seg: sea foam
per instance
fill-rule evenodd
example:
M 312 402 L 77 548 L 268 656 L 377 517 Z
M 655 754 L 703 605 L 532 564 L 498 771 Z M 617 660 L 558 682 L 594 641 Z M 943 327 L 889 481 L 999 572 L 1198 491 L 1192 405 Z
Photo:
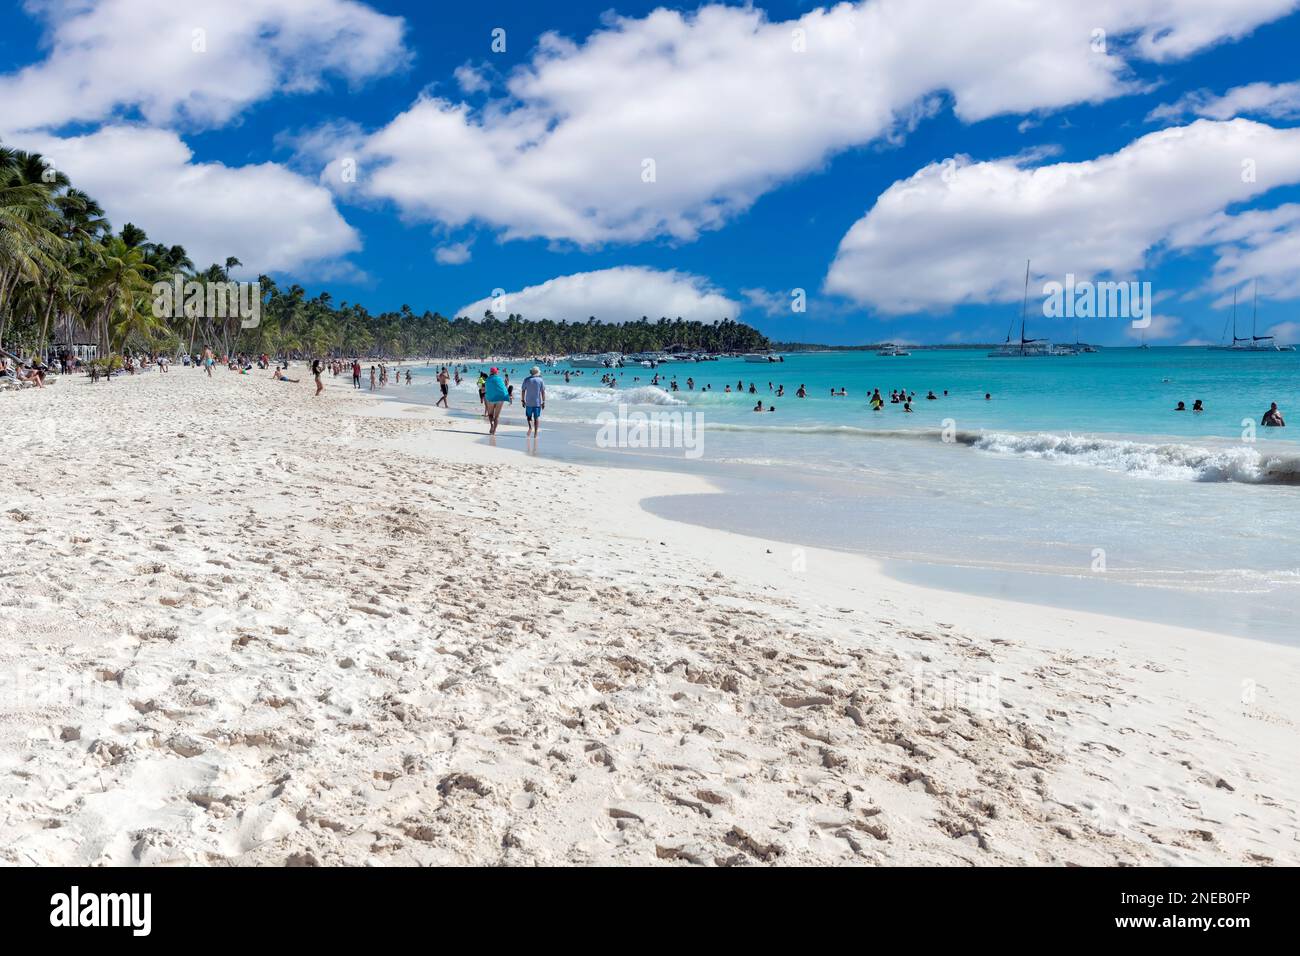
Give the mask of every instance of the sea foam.
M 1082 464 L 1147 478 L 1259 484 L 1300 484 L 1300 455 L 1263 452 L 1250 445 L 1211 447 L 1182 443 L 1157 443 L 1042 433 L 1029 435 L 1000 433 L 986 433 L 977 435 L 962 434 L 958 439 L 976 449 L 993 453 Z

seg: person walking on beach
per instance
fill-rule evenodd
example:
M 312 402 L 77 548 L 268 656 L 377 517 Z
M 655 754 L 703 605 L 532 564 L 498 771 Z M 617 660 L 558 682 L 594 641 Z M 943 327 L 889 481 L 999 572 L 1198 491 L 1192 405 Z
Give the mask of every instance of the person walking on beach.
M 480 401 L 483 407 L 485 418 L 488 417 L 487 401 L 485 395 L 485 389 L 487 378 L 486 374 L 480 372 L 477 381 Z
M 496 367 L 493 367 L 485 380 L 484 387 L 484 396 L 486 413 L 490 426 L 489 435 L 495 435 L 499 421 L 502 408 L 508 397 L 507 388 Z
M 439 405 L 449 408 L 448 401 L 449 384 L 448 383 L 448 374 L 445 366 L 440 369 L 437 378 L 440 387 L 441 397 L 435 405 L 436 408 Z
M 374 390 L 376 385 L 376 369 L 374 365 L 370 366 L 369 380 L 370 390 Z
M 523 382 L 521 386 L 521 396 L 525 411 L 528 433 L 534 436 L 539 433 L 540 425 L 540 416 L 545 404 L 545 386 L 540 367 L 534 365 L 530 370 L 530 374 Z
M 203 355 L 203 364 L 207 375 L 210 379 L 212 376 L 212 367 L 214 363 L 214 359 L 212 351 L 210 347 L 205 347 Z
M 354 359 L 351 368 L 354 388 L 359 389 L 361 388 L 361 366 L 358 359 Z
M 324 388 L 322 377 L 324 366 L 322 360 L 318 358 L 313 361 L 312 367 L 312 371 L 316 384 L 316 390 L 313 397 L 319 396 Z

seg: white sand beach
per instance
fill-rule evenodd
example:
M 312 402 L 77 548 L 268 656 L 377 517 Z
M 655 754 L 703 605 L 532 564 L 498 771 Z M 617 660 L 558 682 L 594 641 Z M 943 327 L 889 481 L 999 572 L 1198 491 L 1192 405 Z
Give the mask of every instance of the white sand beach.
M 8 864 L 276 865 L 543 864 L 1298 864 L 1300 650 L 1077 612 L 927 590 L 889 580 L 872 561 L 667 522 L 640 509 L 643 497 L 708 489 L 691 476 L 567 465 L 484 444 L 482 424 L 332 386 L 320 399 L 303 383 L 176 368 L 92 385 L 81 377 L 0 397 L 6 442 L 0 536 L 0 862 Z M 508 410 L 503 433 L 523 431 L 518 407 Z

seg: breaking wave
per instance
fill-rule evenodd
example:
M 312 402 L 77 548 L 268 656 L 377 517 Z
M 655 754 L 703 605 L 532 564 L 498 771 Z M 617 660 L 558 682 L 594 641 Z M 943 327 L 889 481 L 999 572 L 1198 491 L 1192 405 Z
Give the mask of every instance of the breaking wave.
M 976 449 L 992 453 L 1089 465 L 1116 472 L 1157 479 L 1260 484 L 1300 484 L 1300 455 L 1263 452 L 1249 445 L 1213 447 L 1182 443 L 1150 443 L 1129 440 L 1055 435 L 1044 433 L 1029 435 L 985 433 L 978 435 L 959 434 L 958 439 Z

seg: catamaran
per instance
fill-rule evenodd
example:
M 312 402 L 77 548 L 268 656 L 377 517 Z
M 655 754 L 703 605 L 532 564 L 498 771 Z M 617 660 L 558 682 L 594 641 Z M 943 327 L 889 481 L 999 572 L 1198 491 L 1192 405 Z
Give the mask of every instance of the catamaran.
M 571 366 L 579 368 L 616 368 L 622 360 L 622 354 L 615 352 L 599 354 L 576 354 L 568 357 L 568 361 Z
M 883 357 L 902 357 L 911 356 L 910 352 L 893 343 L 883 343 L 877 351 L 877 355 Z
M 623 361 L 625 365 L 637 365 L 648 368 L 654 368 L 669 358 L 664 353 L 656 352 L 647 352 L 645 353 L 632 353 L 623 355 Z
M 1024 296 L 1022 305 L 1020 342 L 1013 342 L 1011 336 L 1014 320 L 1008 330 L 1006 341 L 1003 346 L 992 352 L 988 353 L 988 357 L 1050 357 L 1074 353 L 1054 350 L 1050 341 L 1046 339 L 1030 339 L 1025 336 L 1030 263 L 1027 259 L 1025 279 Z
M 1238 337 L 1236 316 L 1237 308 L 1237 297 L 1235 288 L 1234 293 L 1232 320 L 1233 340 L 1231 346 L 1225 343 L 1209 346 L 1209 350 L 1232 352 L 1295 352 L 1295 347 L 1291 345 L 1277 345 L 1271 335 L 1261 336 L 1256 334 L 1257 310 L 1257 281 L 1254 290 L 1254 299 L 1252 311 L 1252 335 L 1248 337 Z

